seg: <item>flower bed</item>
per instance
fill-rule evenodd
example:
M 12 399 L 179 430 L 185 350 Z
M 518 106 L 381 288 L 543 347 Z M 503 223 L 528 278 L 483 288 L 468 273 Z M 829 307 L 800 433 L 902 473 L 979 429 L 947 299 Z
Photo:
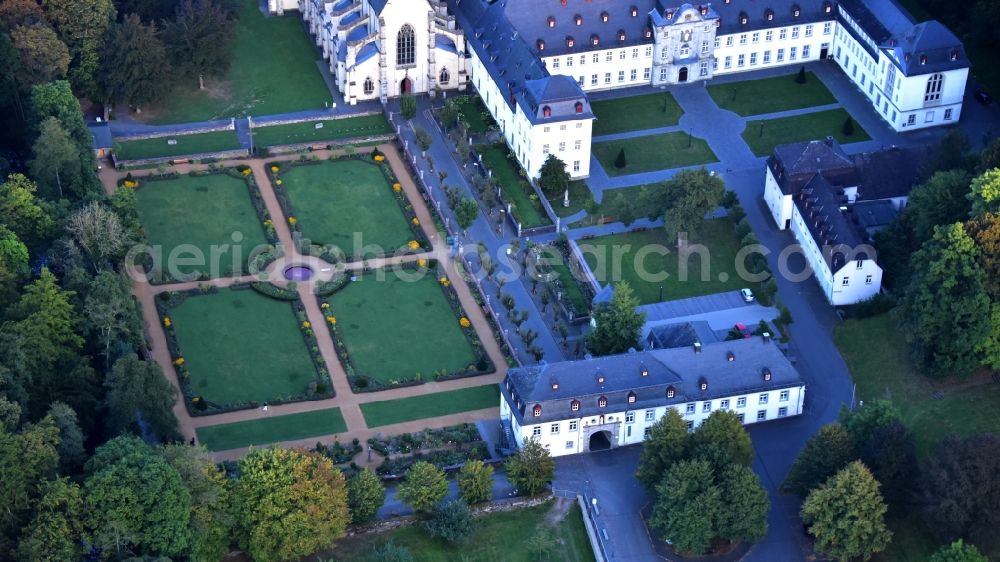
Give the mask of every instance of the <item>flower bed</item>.
M 325 445 L 318 442 L 313 450 L 319 453 L 330 458 L 334 464 L 344 464 L 352 461 L 355 456 L 363 450 L 358 439 L 356 438 L 351 441 L 349 445 L 342 445 L 338 440 L 330 445 Z
M 477 304 L 481 307 L 483 314 L 490 326 L 494 339 L 504 356 L 508 367 L 514 368 L 520 366 L 513 352 L 501 334 L 501 329 L 486 303 L 481 288 L 476 282 L 472 275 L 467 272 L 466 265 L 466 261 L 456 262 L 456 269 L 469 288 L 472 295 Z
M 406 454 L 423 449 L 434 449 L 452 445 L 481 442 L 482 438 L 476 425 L 471 423 L 464 423 L 437 429 L 427 429 L 417 432 L 385 436 L 378 435 L 367 440 L 372 449 L 385 456 L 396 454 Z
M 200 295 L 209 295 L 219 293 L 219 288 L 209 285 L 205 285 L 199 288 L 182 291 L 172 291 L 161 293 L 156 297 L 156 307 L 166 338 L 168 348 L 189 413 L 193 416 L 209 415 L 230 411 L 260 407 L 260 400 L 235 400 L 225 403 L 219 403 L 204 399 L 193 385 L 187 362 L 182 352 L 170 310 L 182 305 L 186 299 Z M 267 405 L 329 398 L 335 395 L 325 363 L 319 349 L 314 330 L 308 321 L 301 300 L 291 301 L 293 312 L 297 320 L 299 331 L 305 343 L 314 371 L 314 380 L 309 382 L 304 392 L 276 396 L 266 400 Z M 249 290 L 253 284 L 233 284 L 229 289 L 235 291 Z
M 420 461 L 426 461 L 442 469 L 455 468 L 462 465 L 469 460 L 486 460 L 491 458 L 487 444 L 481 440 L 451 448 L 425 452 L 417 452 L 410 455 L 386 458 L 376 471 L 379 475 L 387 477 L 402 476 L 416 463 Z

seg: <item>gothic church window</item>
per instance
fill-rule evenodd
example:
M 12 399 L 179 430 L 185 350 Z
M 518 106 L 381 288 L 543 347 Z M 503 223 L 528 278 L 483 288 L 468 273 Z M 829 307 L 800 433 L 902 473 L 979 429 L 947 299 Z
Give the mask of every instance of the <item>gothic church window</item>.
M 441 70 L 439 80 L 440 84 L 445 85 L 449 84 L 450 80 L 450 75 L 446 67 Z
M 413 27 L 408 24 L 404 24 L 401 28 L 397 36 L 397 65 L 410 65 L 415 64 L 415 35 Z
M 369 95 L 373 93 L 374 89 L 374 84 L 371 78 L 367 77 L 364 82 L 363 86 L 364 94 Z

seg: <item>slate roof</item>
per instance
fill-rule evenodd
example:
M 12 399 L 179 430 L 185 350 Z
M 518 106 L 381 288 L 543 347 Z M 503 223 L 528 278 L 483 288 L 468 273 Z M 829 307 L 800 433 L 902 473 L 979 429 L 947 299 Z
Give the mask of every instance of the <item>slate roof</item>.
M 810 181 L 818 173 L 825 173 L 828 177 L 843 181 L 842 185 L 856 185 L 855 163 L 843 150 L 837 141 L 831 138 L 818 140 L 778 145 L 767 163 L 783 192 L 787 195 L 796 193 Z
M 663 325 L 652 327 L 646 337 L 646 349 L 663 349 L 685 347 L 690 348 L 695 342 L 704 343 L 716 342 L 718 339 L 708 323 L 704 321 L 696 321 Z
M 928 21 L 916 25 L 904 32 L 893 37 L 884 49 L 906 76 L 928 74 L 970 67 L 961 41 L 945 26 L 936 21 Z
M 804 384 L 798 372 L 773 341 L 756 338 L 703 344 L 700 354 L 689 348 L 664 349 L 510 369 L 500 387 L 502 395 L 510 406 L 514 417 L 523 425 L 578 418 L 626 410 L 637 410 L 798 386 Z M 542 405 L 541 415 L 536 417 L 533 413 L 534 404 Z M 574 399 L 580 402 L 579 411 L 573 411 L 570 406 Z M 667 387 L 674 387 L 674 398 L 667 398 Z M 764 382 L 764 370 L 771 372 L 771 381 Z M 607 400 L 607 405 L 601 408 L 598 401 L 603 395 Z M 635 393 L 635 402 L 628 403 L 629 393 Z M 699 382 L 707 382 L 707 390 L 701 391 Z M 600 374 L 604 376 L 603 383 L 598 382 Z M 735 359 L 728 361 L 730 351 Z
M 441 34 L 435 34 L 435 47 L 449 52 L 457 54 L 458 52 L 457 48 L 453 40 L 449 37 L 445 35 Z
M 851 214 L 855 223 L 860 227 L 865 229 L 878 228 L 887 226 L 897 217 L 898 213 L 892 202 L 884 199 L 875 201 L 860 201 L 854 204 L 851 210 Z
M 113 145 L 113 140 L 109 124 L 105 122 L 106 123 L 89 123 L 88 127 L 92 136 L 93 141 L 92 146 L 94 150 L 105 149 L 110 149 Z
M 389 0 L 368 0 L 372 8 L 376 14 L 381 14 L 387 4 Z
M 923 179 L 922 169 L 929 152 L 928 148 L 910 148 L 892 147 L 887 149 L 854 155 L 853 159 L 859 174 L 857 200 L 877 200 L 908 196 L 914 185 L 920 183 Z
M 373 41 L 365 44 L 358 52 L 355 58 L 355 67 L 368 59 L 378 54 L 379 52 L 376 42 Z

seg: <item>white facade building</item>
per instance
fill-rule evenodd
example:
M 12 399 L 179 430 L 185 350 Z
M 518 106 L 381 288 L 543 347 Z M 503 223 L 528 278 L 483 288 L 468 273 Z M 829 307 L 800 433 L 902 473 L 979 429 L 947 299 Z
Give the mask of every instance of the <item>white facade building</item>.
M 802 414 L 806 387 L 797 371 L 769 337 L 756 338 L 712 343 L 687 348 L 665 349 L 511 369 L 501 384 L 501 419 L 512 446 L 521 447 L 528 438 L 538 440 L 554 457 L 641 443 L 652 425 L 666 414 L 669 408 L 677 409 L 693 431 L 715 410 L 734 411 L 746 425 Z
M 925 150 L 892 148 L 848 157 L 834 139 L 779 145 L 770 158 L 765 173 L 764 199 L 779 229 L 791 230 L 827 300 L 834 306 L 854 304 L 872 297 L 880 292 L 882 275 L 870 237 L 871 233 L 888 224 L 905 204 L 911 187 L 919 181 L 920 164 L 926 154 Z

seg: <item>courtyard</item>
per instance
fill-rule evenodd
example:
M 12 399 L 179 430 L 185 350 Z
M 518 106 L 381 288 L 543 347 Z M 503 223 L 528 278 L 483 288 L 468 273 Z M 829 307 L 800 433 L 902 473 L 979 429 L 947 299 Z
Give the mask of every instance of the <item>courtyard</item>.
M 673 95 L 668 92 L 658 93 L 593 101 L 590 107 L 597 118 L 593 123 L 592 135 L 598 136 L 677 125 L 683 112 Z
M 276 300 L 248 289 L 236 290 L 226 288 L 216 293 L 190 296 L 169 310 L 171 324 L 177 339 L 177 347 L 189 376 L 190 393 L 220 407 L 245 405 L 307 395 L 311 383 L 330 385 L 328 380 L 318 381 L 317 370 L 312 361 L 300 330 L 300 323 L 289 302 Z
M 256 247 L 267 243 L 260 218 L 252 202 L 249 190 L 257 188 L 248 185 L 246 180 L 222 172 L 196 176 L 186 175 L 167 179 L 141 180 L 136 192 L 139 216 L 150 245 L 161 252 L 163 261 L 167 262 L 173 251 L 186 258 L 191 256 L 191 250 L 199 253 L 206 260 L 201 264 L 185 265 L 176 260 L 169 260 L 179 274 L 187 276 L 225 277 L 244 271 L 250 251 Z
M 393 253 L 414 238 L 414 234 L 393 192 L 393 188 L 377 164 L 368 160 L 356 159 L 342 159 L 279 164 L 276 177 L 282 182 L 275 186 L 279 194 L 283 191 L 287 196 L 291 208 L 283 209 L 287 216 L 292 217 L 305 238 L 318 245 L 332 245 L 340 248 L 346 256 L 358 257 Z
M 842 144 L 866 141 L 871 138 L 859 123 L 852 121 L 853 133 L 847 134 L 844 130 L 845 124 L 850 117 L 846 110 L 840 108 L 773 119 L 747 121 L 742 137 L 756 156 L 766 156 L 771 154 L 776 145 L 833 137 Z
M 741 280 L 736 273 L 735 261 L 740 245 L 733 232 L 733 225 L 730 220 L 723 218 L 705 221 L 688 241 L 693 245 L 702 245 L 708 250 L 708 277 L 701 279 L 702 264 L 701 257 L 696 250 L 687 260 L 687 280 L 682 280 L 679 273 L 681 260 L 675 241 L 668 240 L 664 231 L 659 228 L 578 240 L 577 243 L 588 265 L 601 285 L 623 281 L 630 285 L 641 305 L 735 290 L 755 284 Z M 651 252 L 651 247 L 667 254 Z
M 783 75 L 767 78 L 709 85 L 706 90 L 720 108 L 734 112 L 741 116 L 752 116 L 837 103 L 836 99 L 814 73 L 806 72 L 804 83 L 797 83 L 795 74 Z
M 597 142 L 592 145 L 592 151 L 608 176 L 618 176 L 711 163 L 719 160 L 705 140 L 692 136 L 686 132 L 672 132 L 663 134 L 635 137 L 619 140 Z M 625 166 L 620 168 L 616 165 L 619 154 L 623 149 L 625 156 Z

